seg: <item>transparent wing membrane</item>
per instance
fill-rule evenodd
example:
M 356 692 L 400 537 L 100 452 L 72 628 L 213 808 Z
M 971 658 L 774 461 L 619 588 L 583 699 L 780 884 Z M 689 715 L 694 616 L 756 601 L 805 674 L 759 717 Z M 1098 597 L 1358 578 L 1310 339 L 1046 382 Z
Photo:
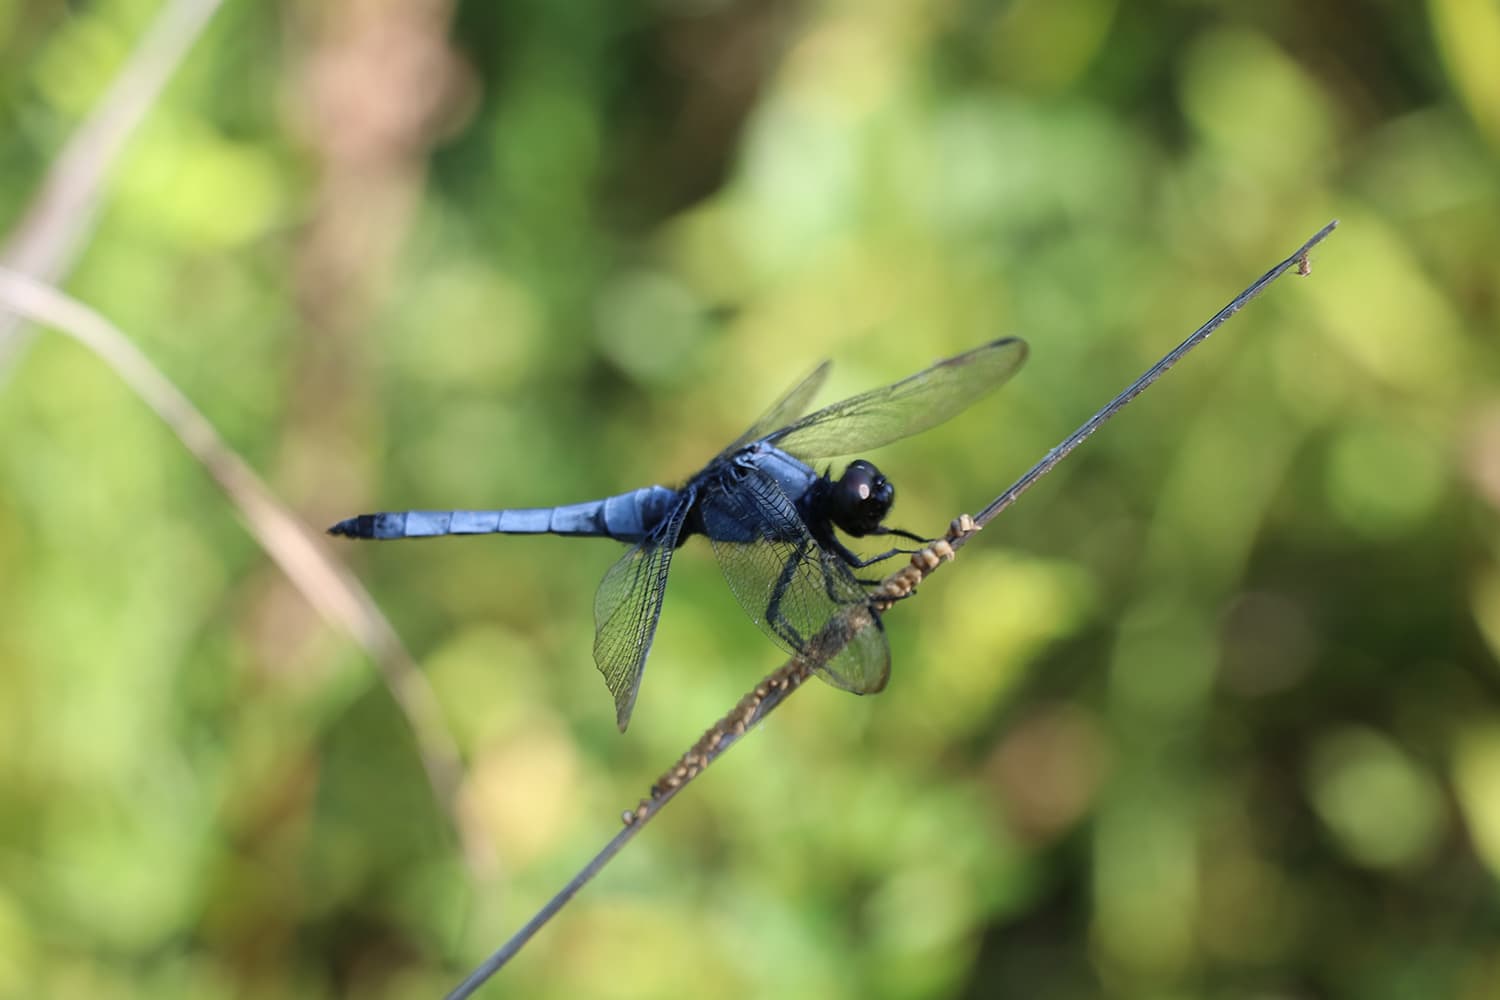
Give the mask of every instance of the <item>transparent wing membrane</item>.
M 837 402 L 767 436 L 767 441 L 804 460 L 857 454 L 930 429 L 952 418 L 1004 383 L 1022 366 L 1028 352 L 1024 341 L 1007 338 L 939 362 L 899 382 Z
M 858 693 L 878 692 L 887 684 L 891 658 L 882 625 L 850 567 L 816 540 L 831 537 L 836 517 L 826 494 L 811 495 L 801 508 L 791 498 L 818 480 L 810 461 L 853 455 L 929 429 L 951 418 L 1012 377 L 1026 359 L 1026 344 L 1005 338 L 937 363 L 903 380 L 841 401 L 804 416 L 831 369 L 826 361 L 795 384 L 740 437 L 677 492 L 658 485 L 590 502 L 554 508 L 388 512 L 345 519 L 329 529 L 333 534 L 376 539 L 483 533 L 541 533 L 611 536 L 629 542 L 644 538 L 608 570 L 596 591 L 594 657 L 614 700 L 620 730 L 627 729 L 659 618 L 673 553 L 694 503 L 731 589 L 750 618 L 786 650 L 823 659 L 827 642 L 839 647 L 816 671 L 834 686 Z M 736 454 L 760 441 L 753 455 Z
M 618 728 L 623 732 L 627 728 L 659 618 L 671 560 L 689 505 L 685 501 L 676 508 L 654 536 L 631 549 L 606 573 L 596 593 L 594 659 L 615 701 Z
M 879 619 L 868 607 L 866 592 L 839 557 L 822 549 L 811 536 L 793 504 L 772 479 L 758 471 L 739 468 L 703 490 L 702 511 L 715 552 L 728 583 L 748 616 L 785 650 L 804 653 L 834 620 L 851 608 L 858 608 L 864 617 L 853 625 L 844 647 L 817 672 L 835 686 L 857 693 L 873 693 L 884 688 L 890 670 L 889 648 Z M 744 542 L 720 540 L 714 536 L 745 538 Z
M 763 437 L 796 420 L 806 412 L 813 398 L 824 383 L 831 368 L 831 362 L 824 361 L 788 391 L 779 401 L 774 404 L 743 434 L 725 449 L 724 454 L 731 453 L 751 442 Z

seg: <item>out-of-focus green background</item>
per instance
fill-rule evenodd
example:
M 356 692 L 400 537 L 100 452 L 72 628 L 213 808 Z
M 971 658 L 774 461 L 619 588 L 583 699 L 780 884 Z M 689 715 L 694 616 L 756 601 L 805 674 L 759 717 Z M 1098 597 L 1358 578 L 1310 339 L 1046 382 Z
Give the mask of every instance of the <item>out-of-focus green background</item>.
M 123 327 L 310 525 L 377 508 L 556 504 L 686 476 L 822 357 L 837 361 L 825 400 L 877 385 L 1000 334 L 1025 335 L 1032 360 L 1005 390 L 947 426 L 874 455 L 899 486 L 898 523 L 930 532 L 985 502 L 1150 362 L 1331 217 L 1343 222 L 1302 279 L 1288 276 L 1066 463 L 887 620 L 896 666 L 887 692 L 866 700 L 811 684 L 681 797 L 500 976 L 492 995 L 522 997 L 1500 997 L 1500 391 L 1500 7 L 1488 0 L 1124 4 L 1105 0 L 895 2 L 230 0 L 213 21 L 108 177 L 99 225 L 65 287 Z M 632 728 L 622 737 L 590 656 L 593 588 L 618 548 L 606 542 L 514 537 L 332 547 L 366 582 L 436 690 L 466 765 L 463 795 L 496 860 L 476 873 L 425 783 L 407 726 L 362 648 L 324 623 L 271 562 L 207 474 L 109 368 L 72 342 L 46 332 L 0 371 L 0 997 L 437 996 L 518 925 L 617 829 L 619 810 L 781 656 L 740 613 L 704 544 L 681 550 Z M 156 0 L 0 1 L 0 229 L 14 229 L 52 162 L 157 15 Z

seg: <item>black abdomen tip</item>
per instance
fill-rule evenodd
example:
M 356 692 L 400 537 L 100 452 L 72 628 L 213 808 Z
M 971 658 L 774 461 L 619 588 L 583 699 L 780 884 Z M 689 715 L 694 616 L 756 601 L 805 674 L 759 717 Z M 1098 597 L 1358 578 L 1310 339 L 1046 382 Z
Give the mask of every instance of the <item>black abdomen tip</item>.
M 367 514 L 341 520 L 326 531 L 331 535 L 368 539 L 374 537 L 375 517 Z

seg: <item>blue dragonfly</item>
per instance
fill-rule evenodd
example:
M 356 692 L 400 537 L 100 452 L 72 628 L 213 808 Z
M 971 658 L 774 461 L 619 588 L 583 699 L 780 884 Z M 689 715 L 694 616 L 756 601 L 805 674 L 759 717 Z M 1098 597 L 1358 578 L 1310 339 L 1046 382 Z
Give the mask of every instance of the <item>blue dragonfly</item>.
M 350 517 L 329 528 L 331 534 L 361 539 L 391 539 L 498 533 L 608 537 L 632 546 L 604 576 L 596 595 L 594 658 L 614 699 L 620 731 L 628 725 L 659 618 L 672 555 L 690 535 L 708 538 L 729 584 L 746 614 L 781 647 L 800 653 L 828 623 L 851 606 L 868 602 L 867 585 L 854 572 L 906 550 L 896 548 L 865 559 L 838 538 L 894 535 L 923 543 L 923 537 L 884 525 L 895 498 L 894 486 L 870 461 L 851 461 L 835 481 L 828 468 L 820 475 L 808 462 L 852 455 L 913 435 L 947 421 L 1005 382 L 1025 362 L 1026 343 L 1008 337 L 936 363 L 914 375 L 803 415 L 831 369 L 827 361 L 795 385 L 742 435 L 678 488 L 654 485 L 602 499 L 551 508 L 381 512 Z M 890 650 L 878 616 L 874 614 L 817 673 L 835 686 L 861 695 L 883 690 L 890 672 Z

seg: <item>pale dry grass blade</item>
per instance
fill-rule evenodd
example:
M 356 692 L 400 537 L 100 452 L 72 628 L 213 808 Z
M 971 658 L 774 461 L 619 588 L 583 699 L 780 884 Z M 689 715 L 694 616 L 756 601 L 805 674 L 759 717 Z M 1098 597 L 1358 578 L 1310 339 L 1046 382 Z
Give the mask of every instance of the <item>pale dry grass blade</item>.
M 160 93 L 223 0 L 169 0 L 88 118 L 77 128 L 50 167 L 42 186 L 0 251 L 0 265 L 57 285 L 72 267 L 92 228 L 103 184 L 125 144 L 156 101 Z M 0 375 L 25 343 L 24 320 L 20 315 L 0 315 Z
M 474 874 L 485 875 L 494 868 L 490 842 L 465 807 L 460 792 L 463 773 L 459 750 L 447 727 L 435 694 L 373 599 L 354 576 L 322 549 L 321 536 L 283 506 L 245 461 L 229 448 L 198 408 L 118 329 L 89 307 L 30 277 L 0 268 L 0 308 L 31 322 L 55 328 L 88 348 L 109 366 L 162 418 L 215 480 L 243 516 L 253 536 L 322 617 L 354 638 L 369 654 L 412 730 L 430 785 L 460 837 L 467 862 Z

